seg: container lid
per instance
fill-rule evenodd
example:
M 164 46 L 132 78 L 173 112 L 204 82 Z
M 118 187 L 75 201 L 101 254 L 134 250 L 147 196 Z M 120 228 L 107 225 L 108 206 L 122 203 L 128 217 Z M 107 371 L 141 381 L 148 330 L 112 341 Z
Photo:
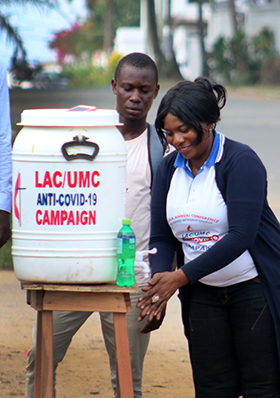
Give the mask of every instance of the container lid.
M 130 225 L 131 224 L 131 220 L 129 219 L 123 219 L 122 222 L 123 225 Z
M 28 110 L 24 110 L 21 114 L 21 121 L 17 125 L 24 126 L 51 127 L 61 127 L 100 126 L 118 126 L 122 125 L 119 120 L 119 115 L 116 110 L 108 109 L 96 109 L 91 111 L 77 110 L 73 112 L 68 109 L 32 109 Z

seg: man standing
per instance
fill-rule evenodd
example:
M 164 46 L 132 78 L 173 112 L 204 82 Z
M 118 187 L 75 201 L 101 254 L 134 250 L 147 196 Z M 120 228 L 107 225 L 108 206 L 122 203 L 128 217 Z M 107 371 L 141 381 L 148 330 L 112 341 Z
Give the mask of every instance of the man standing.
M 131 218 L 131 226 L 136 236 L 136 250 L 148 250 L 150 219 L 150 194 L 153 174 L 163 155 L 165 146 L 163 137 L 159 138 L 154 128 L 146 123 L 147 115 L 159 91 L 157 67 L 150 57 L 141 53 L 132 53 L 121 59 L 116 69 L 112 85 L 113 92 L 116 96 L 116 108 L 120 115 L 120 121 L 124 124 L 119 128 L 127 145 L 128 155 L 126 174 L 127 191 L 126 204 L 126 218 Z M 133 311 L 127 314 L 127 322 L 131 361 L 134 394 L 134 398 L 142 398 L 141 388 L 143 363 L 149 340 L 149 334 L 140 334 L 141 324 L 137 321 L 141 311 L 136 306 L 140 293 L 131 295 L 131 299 Z M 58 364 L 64 357 L 74 335 L 91 314 L 90 312 L 55 311 L 53 315 L 54 347 L 54 373 Z M 111 378 L 115 397 L 119 398 L 117 383 L 113 315 L 106 313 L 100 314 L 106 348 L 110 358 Z M 32 346 L 28 354 L 26 389 L 26 398 L 34 398 L 35 331 L 35 327 L 33 333 Z M 136 281 L 140 288 L 145 285 L 147 281 L 142 270 L 136 270 Z
M 7 76 L 6 69 L 0 64 L 0 248 L 6 243 L 10 236 L 10 222 L 11 200 L 11 183 L 12 175 L 11 152 L 11 141 L 12 137 L 11 132 L 10 109 L 9 95 L 7 83 Z
M 116 98 L 116 109 L 120 115 L 120 121 L 123 125 L 119 129 L 125 140 L 127 152 L 126 182 L 127 186 L 126 207 L 126 218 L 131 219 L 131 225 L 136 237 L 136 250 L 148 250 L 150 230 L 150 204 L 152 177 L 163 155 L 164 150 L 163 137 L 161 142 L 154 127 L 147 124 L 147 115 L 159 91 L 157 67 L 147 55 L 139 53 L 132 53 L 121 59 L 115 71 L 115 77 L 112 81 L 112 88 Z M 143 363 L 149 340 L 149 334 L 140 334 L 141 325 L 137 319 L 140 313 L 136 307 L 137 301 L 141 294 L 141 290 L 138 294 L 130 294 L 133 311 L 126 314 L 127 320 L 134 394 L 134 398 L 142 398 L 141 390 Z M 106 347 L 110 358 L 111 376 L 115 397 L 119 397 L 117 390 L 115 348 L 114 341 L 113 314 L 101 313 L 102 329 Z M 147 284 L 149 277 L 145 275 L 142 269 L 135 269 L 136 282 L 140 289 Z

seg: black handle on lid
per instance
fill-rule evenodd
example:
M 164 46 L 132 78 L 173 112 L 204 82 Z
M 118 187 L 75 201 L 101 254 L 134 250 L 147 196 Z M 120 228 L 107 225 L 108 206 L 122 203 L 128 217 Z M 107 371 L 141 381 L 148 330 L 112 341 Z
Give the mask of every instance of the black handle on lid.
M 67 142 L 62 145 L 61 150 L 64 157 L 67 161 L 70 161 L 76 159 L 83 159 L 92 161 L 95 159 L 99 152 L 99 146 L 95 143 L 88 141 L 87 137 L 83 136 L 80 138 L 79 136 L 75 136 L 74 138 L 73 136 L 73 141 Z M 93 152 L 92 154 L 82 153 L 77 153 L 69 154 L 67 150 L 71 147 L 75 147 L 76 146 L 84 146 L 93 148 Z

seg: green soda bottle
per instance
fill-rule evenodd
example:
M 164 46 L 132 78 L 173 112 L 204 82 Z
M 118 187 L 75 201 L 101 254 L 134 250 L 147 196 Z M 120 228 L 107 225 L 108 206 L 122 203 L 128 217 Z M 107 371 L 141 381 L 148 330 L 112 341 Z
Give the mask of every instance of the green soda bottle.
M 135 236 L 133 231 L 130 226 L 130 219 L 122 219 L 122 227 L 119 232 L 117 236 L 117 261 L 118 265 L 117 278 L 116 282 L 118 286 L 133 286 L 135 283 L 135 279 L 134 266 L 136 245 L 135 240 Z

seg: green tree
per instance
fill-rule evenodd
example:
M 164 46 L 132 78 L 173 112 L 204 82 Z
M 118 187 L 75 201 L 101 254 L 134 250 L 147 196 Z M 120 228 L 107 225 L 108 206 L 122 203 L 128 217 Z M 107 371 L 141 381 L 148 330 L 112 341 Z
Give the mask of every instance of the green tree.
M 263 60 L 268 60 L 276 57 L 277 53 L 275 45 L 275 38 L 274 33 L 270 27 L 264 26 L 253 38 L 253 44 L 256 57 Z
M 102 34 L 101 33 L 103 29 L 103 48 L 107 53 L 111 53 L 117 28 L 123 26 L 140 26 L 140 10 L 141 0 L 130 0 L 128 3 L 127 0 L 87 0 L 87 7 L 89 11 L 89 19 L 94 23 L 98 20 L 100 25 L 98 29 L 93 29 L 93 34 L 95 37 Z M 158 66 L 160 75 L 166 78 L 178 79 L 182 79 L 173 49 L 172 20 L 170 16 L 171 0 L 168 0 L 168 8 L 169 12 L 166 21 L 163 23 L 169 25 L 171 34 L 170 36 L 171 48 L 170 47 L 171 58 L 166 60 L 161 47 L 161 38 L 158 33 L 157 16 L 155 10 L 155 4 L 154 0 L 147 0 L 148 16 L 148 23 L 149 35 L 151 39 L 156 61 Z
M 238 73 L 242 73 L 246 71 L 247 68 L 250 63 L 249 42 L 248 36 L 247 38 L 243 29 L 238 28 L 236 32 L 230 39 L 228 43 L 232 66 Z
M 101 35 L 103 39 L 103 50 L 109 53 L 112 51 L 117 28 L 124 26 L 139 26 L 140 22 L 140 0 L 130 0 L 128 3 L 127 0 L 87 0 L 86 3 L 89 14 L 89 18 L 87 18 L 93 22 L 93 34 Z M 99 26 L 97 30 L 95 30 L 95 26 Z
M 235 35 L 229 38 L 220 37 L 214 45 L 212 53 L 210 57 L 214 63 L 213 72 L 224 79 L 227 83 L 244 84 L 252 84 L 256 83 L 259 77 L 260 70 L 259 63 L 254 57 L 252 49 L 252 40 L 248 37 L 247 37 L 242 29 L 238 28 Z
M 88 63 L 90 60 L 93 53 L 103 47 L 103 26 L 98 20 L 92 19 L 88 19 L 84 24 L 74 23 L 69 29 L 60 31 L 54 34 L 51 41 L 49 43 L 49 47 L 55 51 L 60 65 L 63 65 L 67 56 L 73 56 L 76 62 Z
M 217 39 L 218 40 L 214 43 L 212 52 L 210 55 L 211 62 L 212 64 L 212 68 L 215 74 L 221 77 L 228 83 L 231 79 L 231 75 L 232 67 L 230 57 L 230 53 L 228 49 L 228 45 L 227 41 L 224 36 L 223 38 L 222 36 Z
M 106 51 L 108 55 L 112 53 L 115 35 L 118 28 L 124 26 L 140 26 L 140 0 L 109 0 L 87 0 L 86 4 L 88 11 L 88 16 L 86 22 L 73 25 L 70 29 L 56 33 L 49 45 L 57 52 L 61 65 L 64 62 L 66 55 L 75 55 L 75 60 L 84 64 L 91 59 L 91 55 L 98 50 Z M 151 37 L 156 61 L 159 68 L 160 75 L 165 78 L 176 79 L 182 79 L 173 49 L 173 33 L 172 19 L 170 15 L 171 0 L 168 0 L 169 8 L 169 12 L 164 23 L 170 26 L 170 41 L 171 45 L 170 50 L 171 57 L 167 60 L 162 51 L 162 47 L 161 38 L 158 33 L 157 19 L 154 0 L 147 0 L 149 37 Z
M 212 72 L 215 76 L 215 78 L 220 77 L 227 83 L 240 84 L 254 84 L 260 82 L 262 69 L 264 65 L 269 66 L 269 63 L 274 62 L 278 55 L 275 46 L 274 33 L 269 27 L 263 27 L 257 34 L 252 37 L 246 36 L 243 30 L 238 27 L 236 34 L 230 38 L 220 37 L 213 46 L 213 50 L 210 56 L 213 65 Z
M 88 15 L 86 21 L 82 22 L 75 22 L 70 29 L 64 30 L 56 33 L 49 44 L 50 48 L 55 50 L 58 56 L 59 61 L 62 65 L 67 55 L 73 55 L 78 62 L 84 61 L 84 63 L 90 61 L 92 54 L 98 50 L 102 50 L 110 54 L 112 51 L 117 28 L 121 26 L 138 26 L 140 18 L 140 0 L 135 0 L 131 1 L 127 4 L 126 0 L 87 0 Z

